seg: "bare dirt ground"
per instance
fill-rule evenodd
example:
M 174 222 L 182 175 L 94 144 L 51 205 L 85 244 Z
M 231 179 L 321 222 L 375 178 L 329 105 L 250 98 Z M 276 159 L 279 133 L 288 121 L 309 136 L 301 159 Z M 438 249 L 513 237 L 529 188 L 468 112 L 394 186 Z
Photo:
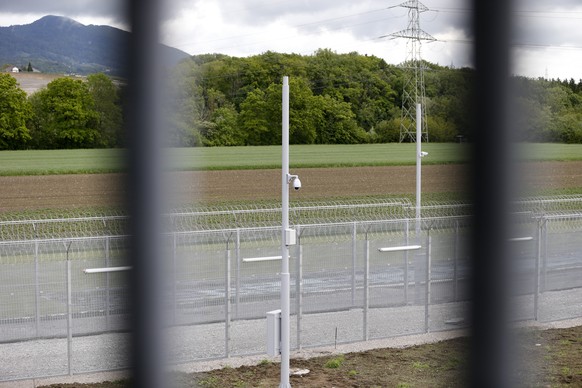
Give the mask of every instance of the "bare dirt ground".
M 17 81 L 21 88 L 29 95 L 44 87 L 54 79 L 64 77 L 64 75 L 60 74 L 30 73 L 28 72 L 22 72 L 18 73 L 10 73 Z
M 469 386 L 468 372 L 470 368 L 469 356 L 470 340 L 467 336 L 450 340 L 405 348 L 376 349 L 363 352 L 304 359 L 291 359 L 291 368 L 308 369 L 309 373 L 303 376 L 292 376 L 290 381 L 292 387 L 334 387 L 338 388 L 359 387 L 462 387 Z M 513 370 L 514 386 L 527 387 L 582 387 L 582 326 L 572 328 L 543 330 L 521 329 L 516 334 L 517 347 L 520 355 L 519 363 Z M 235 368 L 226 368 L 205 372 L 175 375 L 176 386 L 216 388 L 235 387 L 277 387 L 279 382 L 280 364 L 263 362 L 258 365 Z M 130 380 L 89 384 L 54 384 L 46 387 L 57 388 L 110 388 L 133 387 Z
M 0 177 L 0 212 L 41 209 L 68 209 L 116 206 L 121 206 L 126 194 L 124 174 L 104 174 L 82 175 L 65 175 L 10 177 Z M 303 186 L 301 191 L 292 194 L 292 200 L 303 200 L 391 195 L 409 195 L 415 192 L 415 166 L 410 166 L 390 167 L 319 168 L 303 169 L 294 169 L 292 173 L 300 175 Z M 215 203 L 230 201 L 247 201 L 276 200 L 280 198 L 280 170 L 231 170 L 229 171 L 179 172 L 169 174 L 167 188 L 175 205 L 187 205 L 198 202 Z M 532 192 L 562 188 L 582 188 L 582 162 L 544 162 L 526 164 L 519 176 Z M 466 191 L 470 168 L 465 165 L 423 165 L 422 176 L 422 193 L 456 193 Z

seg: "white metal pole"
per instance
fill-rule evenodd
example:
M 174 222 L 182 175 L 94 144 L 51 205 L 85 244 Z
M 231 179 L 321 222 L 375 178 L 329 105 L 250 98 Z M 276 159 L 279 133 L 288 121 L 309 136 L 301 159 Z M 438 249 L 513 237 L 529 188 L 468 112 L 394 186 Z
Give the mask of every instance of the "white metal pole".
M 73 337 L 72 332 L 73 328 L 72 315 L 72 291 L 71 268 L 71 262 L 69 256 L 69 252 L 72 242 L 69 243 L 66 249 L 66 262 L 67 298 L 67 345 L 68 367 L 68 372 L 69 376 L 73 375 L 72 359 L 73 347 Z
M 231 300 L 231 252 L 228 241 L 227 244 L 226 258 L 225 269 L 225 357 L 228 358 L 230 357 L 230 339 L 231 313 L 231 307 L 232 309 Z
M 281 281 L 281 342 L 280 346 L 281 352 L 281 365 L 280 388 L 285 388 L 290 387 L 289 379 L 290 375 L 290 301 L 290 284 L 289 263 L 288 248 L 286 238 L 286 231 L 289 227 L 289 85 L 288 76 L 283 76 L 282 103 L 282 231 L 281 246 L 282 258 Z
M 419 239 L 420 232 L 421 208 L 421 142 L 422 138 L 421 129 L 421 123 L 422 117 L 421 108 L 421 104 L 417 104 L 416 107 L 416 229 L 417 239 Z
M 300 351 L 302 347 L 301 343 L 302 325 L 302 311 L 303 303 L 302 296 L 303 288 L 302 290 L 303 274 L 302 264 L 303 258 L 303 249 L 300 240 L 299 236 L 301 236 L 300 225 L 296 225 L 297 237 L 297 242 L 296 255 L 297 253 L 296 261 L 297 265 L 296 270 L 296 315 L 297 321 L 296 325 L 297 335 L 297 347 Z
M 364 258 L 364 295 L 363 318 L 363 340 L 368 342 L 368 323 L 369 301 L 369 271 L 370 249 L 370 242 L 368 238 L 368 234 L 367 231 L 365 235 Z

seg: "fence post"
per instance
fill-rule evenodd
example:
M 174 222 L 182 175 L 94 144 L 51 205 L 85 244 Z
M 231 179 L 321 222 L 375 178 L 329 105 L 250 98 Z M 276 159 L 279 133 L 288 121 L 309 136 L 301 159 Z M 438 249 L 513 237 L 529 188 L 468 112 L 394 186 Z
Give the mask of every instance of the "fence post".
M 547 289 L 547 266 L 548 256 L 547 251 L 548 243 L 547 228 L 548 220 L 544 219 L 542 234 L 543 232 L 543 256 L 542 261 L 543 273 L 542 278 L 543 276 L 542 282 L 541 293 L 545 292 Z
M 538 322 L 539 316 L 539 305 L 540 283 L 541 269 L 542 245 L 543 230 L 545 223 L 544 218 L 540 218 L 538 222 L 537 235 L 536 253 L 535 272 L 534 295 L 534 320 Z
M 230 299 L 231 287 L 230 288 L 231 277 L 230 273 L 231 257 L 230 259 L 231 254 L 229 246 L 229 242 L 227 241 L 226 259 L 225 268 L 225 357 L 228 358 L 230 357 L 229 347 L 230 337 L 231 308 L 231 303 Z
M 71 376 L 73 375 L 72 370 L 72 310 L 72 293 L 71 270 L 71 263 L 69 257 L 69 250 L 71 246 L 72 242 L 69 243 L 66 249 L 66 270 L 67 292 L 67 346 L 68 368 L 68 375 Z
M 453 273 L 453 285 L 454 301 L 457 302 L 458 300 L 458 268 L 459 248 L 460 250 L 459 243 L 459 222 L 457 219 L 455 222 L 455 238 L 454 242 Z
M 237 228 L 236 231 L 235 254 L 236 258 L 236 282 L 235 287 L 236 285 L 235 296 L 235 319 L 238 319 L 239 315 L 240 290 L 240 282 L 241 260 L 240 237 L 240 228 Z
M 177 272 L 178 274 L 177 265 L 177 233 L 174 231 L 172 234 L 172 294 L 173 301 L 172 306 L 172 323 L 177 326 Z
M 35 255 L 34 253 L 35 259 L 34 268 L 35 274 L 34 272 L 35 294 L 35 317 L 36 335 L 37 339 L 40 335 L 40 298 L 39 269 L 39 257 L 38 253 L 39 249 L 39 244 L 37 240 L 35 240 Z
M 352 266 L 351 283 L 351 287 L 352 307 L 355 306 L 356 294 L 356 276 L 357 254 L 357 223 L 353 221 L 352 228 Z
M 403 278 L 404 290 L 404 301 L 405 305 L 408 305 L 408 291 L 409 257 L 409 252 L 407 249 L 404 253 L 404 274 Z M 405 224 L 405 244 L 406 246 L 410 245 L 409 236 L 409 219 L 406 219 Z
M 297 254 L 296 265 L 296 293 L 297 335 L 297 349 L 301 350 L 302 319 L 303 287 L 302 288 L 303 280 L 303 269 L 302 265 L 303 255 L 303 248 L 301 244 L 301 226 L 297 224 L 296 228 L 297 242 L 296 249 Z
M 369 245 L 368 234 L 366 231 L 365 238 L 364 263 L 364 295 L 363 318 L 363 340 L 366 341 L 368 340 L 368 320 L 369 298 Z
M 105 315 L 106 325 L 106 329 L 108 332 L 110 325 L 110 275 L 108 271 L 105 275 L 106 275 L 106 293 L 105 298 L 106 296 L 105 307 L 106 311 Z M 106 235 L 105 242 L 105 267 L 110 267 L 110 237 Z
M 425 310 L 425 332 L 428 333 L 429 331 L 430 310 L 429 305 L 430 305 L 431 291 L 431 244 L 430 227 L 427 230 L 427 246 L 426 263 L 427 269 L 426 267 L 426 272 L 425 287 L 426 291 Z

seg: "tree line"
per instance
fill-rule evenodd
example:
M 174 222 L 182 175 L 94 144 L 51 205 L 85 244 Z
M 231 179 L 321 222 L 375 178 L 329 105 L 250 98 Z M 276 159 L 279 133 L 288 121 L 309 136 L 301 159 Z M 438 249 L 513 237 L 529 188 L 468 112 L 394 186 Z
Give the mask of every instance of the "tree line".
M 290 142 L 300 144 L 399 142 L 403 87 L 409 76 L 404 66 L 389 65 L 381 58 L 354 53 L 340 54 L 323 48 L 311 55 L 285 54 L 270 52 L 250 57 L 240 58 L 217 54 L 194 56 L 180 63 L 170 77 L 173 84 L 171 108 L 171 145 L 223 146 L 280 144 L 281 91 L 282 77 L 287 74 L 290 78 Z M 514 85 L 515 139 L 519 141 L 582 143 L 582 81 L 534 79 L 515 76 L 510 80 Z M 472 137 L 472 100 L 475 71 L 470 68 L 445 67 L 423 61 L 426 95 L 426 105 L 429 142 L 454 142 L 461 138 L 470 141 Z
M 9 74 L 1 73 L 0 79 L 0 150 L 38 149 L 97 148 L 110 148 L 123 146 L 123 130 L 124 126 L 121 91 L 110 78 L 103 74 L 94 74 L 87 77 L 86 81 L 66 77 L 54 79 L 48 85 L 29 96 L 18 85 L 16 79 Z
M 330 50 L 319 50 L 311 55 L 285 54 L 270 52 L 250 57 L 240 58 L 218 54 L 196 55 L 183 61 L 167 73 L 168 89 L 164 91 L 167 146 L 228 146 L 281 144 L 281 94 L 282 76 L 290 76 L 290 142 L 296 144 L 333 144 L 395 142 L 399 140 L 403 86 L 407 79 L 405 67 L 387 64 L 382 58 L 354 53 L 338 54 Z M 98 148 L 124 146 L 124 90 L 103 74 L 92 74 L 84 81 L 68 78 L 58 78 L 28 98 L 9 74 L 0 74 L 0 149 Z M 515 93 L 515 139 L 520 141 L 582 143 L 582 81 L 536 79 L 512 77 Z M 453 142 L 461 137 L 470 141 L 473 133 L 471 118 L 474 69 L 445 67 L 423 61 L 425 69 L 426 105 L 429 140 L 433 142 Z

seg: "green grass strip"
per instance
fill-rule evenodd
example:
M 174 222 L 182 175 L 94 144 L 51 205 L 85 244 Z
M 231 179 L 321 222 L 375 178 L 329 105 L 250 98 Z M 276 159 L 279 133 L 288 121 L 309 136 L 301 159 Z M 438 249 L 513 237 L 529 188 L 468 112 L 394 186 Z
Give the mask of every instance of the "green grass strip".
M 117 149 L 88 149 L 84 150 L 52 150 L 0 151 L 0 176 L 48 175 L 55 174 L 88 174 L 126 171 L 125 150 Z M 384 144 L 341 145 L 291 145 L 290 150 L 290 163 L 292 168 L 345 167 L 415 165 L 415 144 L 406 143 L 402 144 L 390 143 Z M 281 146 L 176 148 L 164 150 L 169 169 L 185 171 L 194 170 L 276 169 L 281 167 Z M 520 144 L 517 150 L 520 160 L 537 161 L 582 161 L 582 144 Z M 450 164 L 465 163 L 469 161 L 471 146 L 467 144 L 439 143 L 424 143 L 422 149 L 430 154 L 423 159 L 423 164 Z
M 410 165 L 415 164 L 415 145 L 408 143 L 402 144 L 391 143 L 387 144 L 339 145 L 290 145 L 290 166 L 295 168 L 377 166 Z M 281 167 L 281 146 L 262 146 L 254 147 L 189 148 L 172 149 L 170 155 L 173 169 L 180 170 L 190 170 L 194 169 L 205 170 L 262 169 L 272 169 Z M 467 162 L 467 151 L 469 147 L 464 144 L 438 143 L 423 144 L 423 151 L 429 152 L 429 156 L 423 159 L 424 164 L 439 164 L 462 163 Z
M 71 174 L 88 174 L 114 172 L 122 171 L 124 164 L 125 150 L 117 149 L 77 149 L 73 150 L 39 150 L 17 151 L 0 151 L 0 176 L 50 175 Z

